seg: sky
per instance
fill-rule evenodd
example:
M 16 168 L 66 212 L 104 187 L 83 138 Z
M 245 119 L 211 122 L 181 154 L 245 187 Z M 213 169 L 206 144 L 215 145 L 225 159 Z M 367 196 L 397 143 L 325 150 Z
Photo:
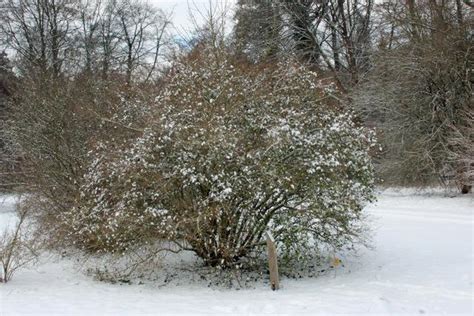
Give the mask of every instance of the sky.
M 231 19 L 233 15 L 232 11 L 237 0 L 147 0 L 150 3 L 166 12 L 172 12 L 172 21 L 174 25 L 179 31 L 183 31 L 192 27 L 193 24 L 190 18 L 190 10 L 194 13 L 199 24 L 199 19 L 202 19 L 198 11 L 206 12 L 206 10 L 209 10 L 210 5 L 214 6 L 217 5 L 221 8 L 227 8 L 227 13 Z

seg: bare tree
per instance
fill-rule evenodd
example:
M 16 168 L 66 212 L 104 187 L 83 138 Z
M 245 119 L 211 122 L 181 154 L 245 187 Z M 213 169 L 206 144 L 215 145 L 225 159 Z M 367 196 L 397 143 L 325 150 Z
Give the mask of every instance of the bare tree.
M 150 65 L 153 70 L 156 68 L 157 61 L 162 47 L 166 28 L 169 26 L 170 22 L 163 12 L 157 10 L 145 3 L 132 0 L 123 0 L 117 4 L 117 19 L 120 29 L 119 38 L 120 42 L 119 46 L 122 56 L 120 56 L 121 64 L 125 65 L 125 70 L 126 82 L 130 84 L 132 80 L 132 76 L 136 70 L 145 65 Z M 148 78 L 150 77 L 150 71 L 146 71 L 144 75 Z
M 336 73 L 341 86 L 346 89 L 357 84 L 362 74 L 366 72 L 369 66 L 369 56 L 371 52 L 372 14 L 374 4 L 373 0 L 355 0 L 349 1 L 339 0 L 328 3 L 328 12 L 325 21 L 327 25 L 326 29 L 327 37 L 331 39 L 324 42 L 329 48 L 327 54 L 323 49 L 321 54 L 325 54 L 324 59 L 327 67 Z M 346 75 L 345 79 L 341 74 Z
M 91 73 L 93 69 L 97 67 L 98 57 L 99 33 L 103 15 L 103 2 L 100 0 L 82 0 L 79 5 L 79 16 L 81 28 L 80 29 L 80 34 L 81 48 L 84 52 L 85 57 L 84 66 L 86 72 Z
M 70 1 L 64 0 L 5 0 L 2 4 L 2 13 L 0 13 L 0 31 L 10 49 L 14 50 L 22 60 L 26 68 L 33 66 L 37 67 L 43 71 L 50 71 L 56 76 L 60 74 L 71 43 L 69 39 L 71 32 L 72 21 L 74 17 L 75 12 Z

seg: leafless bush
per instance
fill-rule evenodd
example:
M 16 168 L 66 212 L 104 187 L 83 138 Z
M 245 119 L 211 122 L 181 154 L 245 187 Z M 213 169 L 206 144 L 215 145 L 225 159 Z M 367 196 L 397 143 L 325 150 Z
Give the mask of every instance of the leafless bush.
M 454 2 L 438 4 L 434 1 L 420 1 L 407 7 L 401 6 L 396 13 L 388 12 L 386 19 L 391 22 L 398 37 L 391 39 L 391 48 L 383 48 L 379 51 L 374 67 L 364 81 L 353 94 L 353 105 L 365 114 L 367 124 L 376 125 L 385 151 L 381 164 L 381 174 L 387 183 L 401 185 L 423 185 L 437 183 L 456 183 L 462 186 L 469 185 L 472 180 L 468 173 L 471 172 L 473 140 L 472 131 L 472 110 L 473 102 L 472 77 L 473 49 L 472 34 L 465 28 L 473 23 L 473 15 L 468 11 L 457 13 Z
M 79 187 L 83 184 L 85 167 L 90 164 L 88 153 L 98 142 L 118 146 L 129 138 L 136 136 L 147 112 L 147 105 L 153 94 L 154 86 L 149 86 L 143 89 L 129 86 L 121 80 L 107 81 L 87 76 L 74 79 L 62 80 L 46 74 L 40 74 L 22 78 L 22 90 L 15 93 L 9 109 L 9 118 L 6 136 L 10 139 L 16 153 L 22 160 L 23 173 L 21 179 L 23 183 L 22 189 L 30 193 L 26 198 L 35 200 L 33 215 L 39 219 L 40 226 L 48 227 L 44 231 L 60 240 L 67 230 L 58 219 L 65 210 L 69 211 L 79 194 Z
M 28 228 L 27 217 L 28 212 L 23 209 L 18 211 L 19 219 L 12 230 L 7 229 L 0 237 L 0 267 L 1 265 L 0 283 L 5 283 L 11 280 L 14 273 L 21 268 L 33 263 L 37 259 L 40 248 L 39 239 L 36 238 Z

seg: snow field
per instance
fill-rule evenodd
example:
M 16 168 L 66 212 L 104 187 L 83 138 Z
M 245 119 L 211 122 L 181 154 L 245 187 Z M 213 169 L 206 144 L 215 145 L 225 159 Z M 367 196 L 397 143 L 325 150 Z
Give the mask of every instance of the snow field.
M 75 270 L 72 260 L 46 259 L 34 267 L 18 271 L 10 283 L 0 285 L 0 315 L 147 315 L 210 315 L 242 315 L 275 314 L 305 315 L 326 314 L 392 315 L 403 314 L 420 315 L 473 314 L 473 219 L 474 203 L 472 195 L 450 197 L 440 193 L 428 193 L 418 194 L 408 190 L 396 191 L 388 190 L 381 194 L 377 203 L 365 209 L 371 216 L 374 233 L 374 249 L 362 251 L 359 255 L 342 258 L 344 266 L 320 277 L 295 280 L 281 279 L 281 291 L 271 292 L 265 279 L 256 288 L 240 290 L 208 288 L 193 284 L 186 285 L 186 279 L 178 285 L 163 286 L 158 284 L 130 285 L 108 284 L 95 281 Z M 0 229 L 4 229 L 15 221 L 14 196 L 0 196 Z

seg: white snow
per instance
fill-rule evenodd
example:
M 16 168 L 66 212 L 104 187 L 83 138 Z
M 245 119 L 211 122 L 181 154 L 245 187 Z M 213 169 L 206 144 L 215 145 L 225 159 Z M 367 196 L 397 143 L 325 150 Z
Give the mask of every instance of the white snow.
M 473 218 L 474 204 L 472 195 L 449 197 L 439 193 L 416 194 L 411 191 L 384 191 L 376 205 L 367 208 L 375 230 L 374 241 L 375 250 L 366 250 L 357 257 L 342 258 L 345 266 L 321 277 L 296 280 L 281 279 L 282 289 L 273 293 L 264 282 L 255 289 L 236 290 L 228 289 L 211 289 L 194 284 L 162 287 L 150 284 L 142 285 L 115 285 L 97 282 L 75 270 L 72 262 L 65 260 L 49 260 L 35 267 L 19 271 L 9 283 L 0 285 L 0 315 L 34 314 L 51 315 L 134 315 L 149 314 L 158 315 L 181 314 L 190 315 L 279 314 L 306 315 L 339 313 L 364 315 L 371 314 L 473 314 Z M 6 223 L 14 221 L 13 205 L 14 197 L 0 197 L 0 228 L 4 228 Z

